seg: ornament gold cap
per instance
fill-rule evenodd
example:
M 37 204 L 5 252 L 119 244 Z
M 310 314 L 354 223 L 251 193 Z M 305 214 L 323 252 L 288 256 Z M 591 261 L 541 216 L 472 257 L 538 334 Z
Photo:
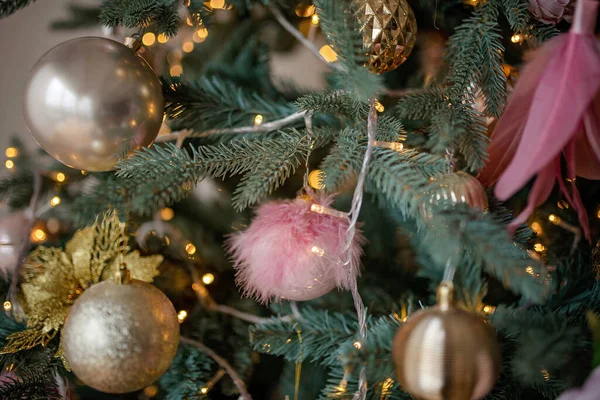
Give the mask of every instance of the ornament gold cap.
M 125 263 L 120 263 L 119 268 L 115 274 L 115 281 L 117 284 L 121 284 L 121 285 L 130 283 L 131 281 L 130 271 L 128 269 Z
M 141 48 L 142 44 L 140 36 L 137 34 L 132 34 L 134 35 L 125 38 L 124 43 L 125 46 L 130 48 L 135 52 L 136 52 Z
M 441 311 L 446 311 L 453 305 L 454 301 L 454 284 L 450 281 L 442 281 L 437 289 L 437 305 Z

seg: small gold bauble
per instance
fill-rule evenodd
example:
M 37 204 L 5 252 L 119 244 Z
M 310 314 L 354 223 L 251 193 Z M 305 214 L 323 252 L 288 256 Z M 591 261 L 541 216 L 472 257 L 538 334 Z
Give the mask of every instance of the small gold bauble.
M 408 57 L 416 43 L 417 26 L 414 14 L 409 4 L 404 0 L 356 0 L 359 19 L 363 36 L 363 47 L 367 52 L 367 66 L 371 71 L 379 74 L 393 70 L 403 63 Z
M 492 388 L 500 373 L 501 357 L 500 348 L 493 328 L 481 319 L 474 315 L 454 307 L 452 299 L 453 291 L 451 282 L 443 282 L 438 289 L 438 305 L 420 312 L 410 318 L 397 332 L 393 345 L 393 357 L 396 368 L 397 379 L 404 390 L 416 398 L 423 400 L 475 400 L 484 397 Z
M 446 206 L 451 207 L 461 204 L 466 204 L 473 208 L 483 211 L 487 211 L 488 207 L 488 200 L 487 195 L 483 186 L 478 179 L 463 171 L 458 171 L 446 175 L 437 181 L 433 182 L 425 197 L 419 208 L 422 217 L 426 220 L 431 220 L 434 216 L 436 207 L 442 207 Z
M 135 280 L 128 283 L 120 284 L 109 280 L 97 284 L 86 290 L 77 300 L 70 310 L 62 330 L 62 344 L 65 358 L 76 376 L 88 386 L 107 393 L 125 393 L 141 389 L 149 385 L 162 375 L 169 367 L 176 353 L 179 342 L 179 325 L 176 312 L 168 298 L 159 290 L 150 284 Z

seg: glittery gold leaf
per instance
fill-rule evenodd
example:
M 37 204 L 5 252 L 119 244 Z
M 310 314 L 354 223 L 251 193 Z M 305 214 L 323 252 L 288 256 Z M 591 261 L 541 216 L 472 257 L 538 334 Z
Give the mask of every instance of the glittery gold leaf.
M 142 257 L 138 251 L 132 251 L 121 258 L 117 257 L 112 263 L 111 265 L 104 269 L 102 276 L 102 280 L 112 279 L 119 268 L 121 261 L 127 265 L 131 278 L 147 282 L 152 282 L 154 277 L 156 277 L 159 273 L 158 267 L 163 260 L 163 256 L 157 255 Z
M 6 338 L 7 344 L 0 350 L 0 354 L 10 354 L 30 349 L 39 345 L 46 346 L 56 335 L 58 331 L 44 333 L 36 329 L 26 329 L 26 330 L 14 333 L 10 335 Z
M 62 343 L 62 337 L 59 343 L 59 346 L 55 355 L 55 358 L 58 358 L 62 363 L 64 368 L 69 372 L 71 372 L 71 368 L 68 362 L 64 356 L 64 351 Z
M 65 251 L 70 257 L 73 263 L 75 276 L 83 287 L 85 288 L 99 281 L 103 271 L 118 254 L 127 253 L 129 249 L 125 242 L 125 224 L 119 221 L 117 213 L 115 211 L 106 214 L 102 220 L 89 227 L 84 228 L 76 232 L 72 239 L 66 246 Z
M 28 319 L 27 325 L 31 328 L 36 327 L 42 332 L 46 332 L 59 329 L 63 322 L 74 299 L 81 291 L 78 283 L 73 274 L 73 266 L 64 252 L 59 249 L 40 246 L 31 253 L 25 265 L 24 281 L 21 285 L 20 303 Z

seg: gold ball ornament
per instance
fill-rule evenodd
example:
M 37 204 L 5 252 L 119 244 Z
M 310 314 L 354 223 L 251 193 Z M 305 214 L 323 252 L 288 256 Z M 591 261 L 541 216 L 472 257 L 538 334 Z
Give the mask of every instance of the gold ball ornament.
M 366 64 L 370 71 L 378 74 L 394 70 L 408 58 L 416 42 L 417 27 L 416 20 L 412 9 L 406 0 L 356 0 L 357 14 L 360 22 L 363 39 L 363 47 L 366 51 L 367 59 Z
M 438 180 L 431 183 L 429 190 L 426 193 L 424 201 L 420 204 L 419 209 L 422 216 L 425 220 L 431 220 L 434 216 L 437 207 L 453 207 L 459 204 L 466 204 L 473 208 L 481 210 L 483 212 L 488 210 L 488 198 L 485 189 L 478 179 L 471 175 L 463 171 L 458 171 L 447 174 Z
M 170 301 L 161 291 L 150 284 L 135 280 L 121 284 L 108 280 L 99 283 L 84 291 L 71 308 L 62 331 L 62 344 L 65 358 L 76 376 L 85 384 L 100 391 L 108 393 L 124 393 L 139 390 L 149 385 L 157 379 L 167 370 L 176 354 L 179 342 L 179 325 L 176 312 Z
M 402 388 L 417 399 L 426 400 L 474 400 L 483 398 L 492 388 L 499 376 L 501 363 L 501 353 L 494 329 L 484 321 L 476 316 L 455 307 L 453 303 L 453 286 L 451 282 L 443 282 L 438 289 L 438 302 L 436 306 L 416 313 L 400 328 L 393 342 L 393 358 L 396 368 L 396 376 Z
M 99 37 L 84 37 L 67 41 L 53 48 L 40 58 L 30 73 L 24 94 L 23 109 L 26 123 L 33 137 L 46 152 L 67 166 L 86 171 L 111 171 L 117 162 L 134 150 L 151 144 L 158 134 L 163 118 L 164 104 L 161 83 L 146 61 L 135 53 L 134 49 L 112 40 Z

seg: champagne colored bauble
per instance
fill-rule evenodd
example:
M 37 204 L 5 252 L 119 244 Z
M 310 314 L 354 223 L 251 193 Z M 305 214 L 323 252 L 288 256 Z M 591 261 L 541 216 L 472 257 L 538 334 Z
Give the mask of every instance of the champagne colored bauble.
M 102 392 L 113 393 L 125 393 L 141 389 L 149 385 L 162 375 L 169 367 L 176 353 L 179 342 L 179 325 L 176 312 L 168 298 L 159 290 L 150 284 L 135 280 L 122 284 L 108 280 L 97 284 L 84 291 L 71 308 L 62 331 L 62 344 L 65 358 L 78 378 L 87 385 Z
M 30 224 L 30 220 L 25 212 L 16 212 L 0 218 L 0 273 L 12 271 L 16 266 L 18 260 L 21 245 L 26 238 L 28 228 Z
M 416 42 L 417 26 L 415 17 L 411 7 L 405 0 L 355 0 L 357 5 L 357 13 L 360 22 L 363 39 L 363 47 L 367 52 L 367 65 L 369 70 L 378 74 L 394 70 L 408 58 Z
M 112 40 L 96 37 L 84 37 L 65 42 L 48 51 L 33 67 L 26 86 L 23 105 L 26 123 L 34 138 L 43 149 L 67 166 L 88 171 L 107 171 L 113 169 L 116 162 L 136 149 L 150 145 L 157 136 L 163 117 L 164 103 L 160 81 L 147 63 L 130 48 Z
M 484 321 L 476 316 L 455 307 L 452 300 L 452 284 L 444 281 L 438 289 L 438 304 L 431 308 L 421 311 L 410 317 L 397 333 L 393 345 L 393 359 L 395 364 L 397 378 L 403 389 L 417 399 L 426 400 L 474 400 L 483 398 L 492 388 L 499 376 L 501 363 L 501 353 L 494 329 Z
M 431 220 L 434 216 L 435 212 L 437 208 L 452 207 L 461 204 L 466 204 L 473 208 L 483 211 L 487 211 L 488 207 L 488 198 L 484 188 L 477 178 L 463 171 L 458 171 L 446 175 L 438 180 L 431 183 L 430 188 L 427 192 L 424 199 L 419 208 L 422 217 L 426 220 Z

